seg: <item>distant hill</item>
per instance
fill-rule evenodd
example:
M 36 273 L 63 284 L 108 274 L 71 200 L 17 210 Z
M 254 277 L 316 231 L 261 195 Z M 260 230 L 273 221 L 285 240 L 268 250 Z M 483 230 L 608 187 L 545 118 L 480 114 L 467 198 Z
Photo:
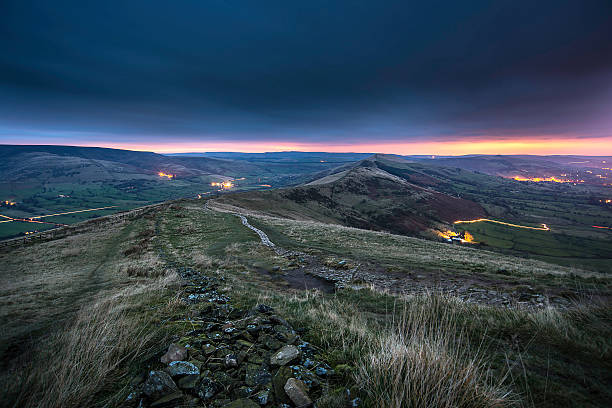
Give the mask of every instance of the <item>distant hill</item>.
M 267 214 L 295 219 L 308 219 L 374 230 L 382 230 L 402 234 L 414 234 L 427 229 L 438 223 L 451 223 L 456 220 L 483 217 L 486 213 L 480 205 L 472 201 L 446 194 L 428 186 L 421 186 L 414 183 L 410 177 L 402 177 L 387 171 L 397 163 L 409 163 L 399 158 L 375 155 L 367 159 L 338 168 L 329 174 L 301 186 L 273 191 L 236 194 L 220 197 L 214 201 L 254 210 Z M 430 186 L 436 184 L 433 178 L 429 180 L 424 177 Z
M 528 155 L 474 155 L 470 156 L 423 158 L 409 157 L 424 163 L 442 167 L 454 167 L 495 176 L 531 178 L 555 177 L 559 179 L 566 179 L 583 180 L 583 184 L 602 185 L 605 181 L 605 177 L 609 175 L 612 164 L 612 156 L 560 156 L 552 155 L 548 156 Z
M 316 152 L 286 151 L 282 152 L 246 153 L 238 152 L 202 152 L 180 153 L 167 154 L 167 156 L 174 157 L 210 157 L 249 161 L 254 162 L 262 162 L 301 161 L 332 162 L 353 162 L 364 159 L 372 155 L 374 153 L 338 153 Z
M 63 177 L 69 177 L 71 181 L 102 181 L 112 179 L 128 179 L 137 176 L 154 176 L 161 171 L 183 177 L 191 177 L 205 175 L 226 175 L 230 176 L 244 172 L 258 172 L 260 168 L 249 163 L 213 158 L 174 158 L 154 153 L 93 147 L 16 145 L 0 145 L 0 175 L 4 181 L 43 181 L 51 178 L 54 182 Z

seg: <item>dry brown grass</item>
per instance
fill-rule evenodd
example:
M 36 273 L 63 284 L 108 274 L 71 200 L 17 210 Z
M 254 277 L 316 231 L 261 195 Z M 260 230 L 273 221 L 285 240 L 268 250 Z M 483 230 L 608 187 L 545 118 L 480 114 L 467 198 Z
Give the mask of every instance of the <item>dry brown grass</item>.
M 61 254 L 64 257 L 68 257 L 80 255 L 83 251 L 82 248 L 76 247 L 68 247 L 70 248 L 66 248 L 62 249 Z
M 88 230 L 57 240 L 21 247 L 7 249 L 0 254 L 4 267 L 0 272 L 0 321 L 4 329 L 0 336 L 3 371 L 0 375 L 0 392 L 6 396 L 0 405 L 35 407 L 73 407 L 91 406 L 92 397 L 98 403 L 102 397 L 95 394 L 107 386 L 116 387 L 130 362 L 155 349 L 150 342 L 160 334 L 151 322 L 170 310 L 180 306 L 177 302 L 170 302 L 159 308 L 162 295 L 167 297 L 176 290 L 170 288 L 177 279 L 176 274 L 167 270 L 154 249 L 151 233 L 153 222 L 145 219 L 121 221 L 114 226 Z M 131 247 L 139 247 L 127 257 L 123 253 Z M 151 302 L 155 302 L 156 308 L 150 309 Z
M 470 344 L 458 333 L 456 316 L 446 308 L 442 308 L 436 297 L 429 296 L 418 300 L 416 305 L 404 310 L 394 331 L 378 336 L 371 350 L 361 361 L 356 378 L 358 383 L 365 389 L 375 406 L 382 408 L 423 408 L 427 407 L 448 408 L 493 408 L 510 406 L 511 402 L 509 391 L 498 382 L 496 383 L 489 377 L 487 364 L 477 352 L 469 352 Z
M 159 258 L 158 256 L 150 252 L 141 254 L 141 255 L 138 259 L 125 261 L 119 264 L 118 269 L 120 272 L 130 277 L 144 277 L 153 278 L 162 276 L 167 273 L 165 265 Z
M 202 269 L 206 269 L 212 267 L 213 265 L 213 259 L 210 257 L 206 255 L 201 252 L 194 252 L 191 257 L 191 259 L 195 267 Z
M 353 303 L 334 297 L 327 297 L 314 291 L 281 296 L 272 292 L 260 294 L 258 302 L 274 305 L 297 321 L 297 325 L 308 328 L 318 346 L 327 351 L 334 350 L 333 358 L 356 367 L 352 373 L 359 389 L 367 395 L 370 406 L 380 408 L 502 408 L 516 405 L 516 395 L 510 393 L 506 378 L 492 377 L 487 355 L 482 350 L 484 339 L 470 341 L 461 332 L 458 316 L 462 313 L 477 313 L 479 309 L 451 297 L 434 294 L 424 294 L 397 301 L 404 306 L 398 312 L 394 306 L 383 316 L 358 311 Z M 327 400 L 329 406 L 345 406 Z
M 133 360 L 138 359 L 148 352 L 147 348 L 160 334 L 147 320 L 146 315 L 132 312 L 148 302 L 151 297 L 162 292 L 176 283 L 177 277 L 174 273 L 161 278 L 103 294 L 93 303 L 85 306 L 77 313 L 75 321 L 67 326 L 65 330 L 53 334 L 45 343 L 44 348 L 26 370 L 27 376 L 20 380 L 24 390 L 18 399 L 17 406 L 46 407 L 74 407 L 89 406 L 99 390 L 108 382 L 110 375 L 121 375 L 118 369 Z M 173 302 L 169 302 L 168 307 L 174 307 Z

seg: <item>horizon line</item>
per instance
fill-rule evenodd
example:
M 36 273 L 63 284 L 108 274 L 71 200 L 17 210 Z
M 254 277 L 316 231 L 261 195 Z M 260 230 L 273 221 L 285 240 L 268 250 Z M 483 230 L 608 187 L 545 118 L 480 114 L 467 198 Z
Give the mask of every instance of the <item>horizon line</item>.
M 258 154 L 281 153 L 309 153 L 314 154 L 318 153 L 333 154 L 366 154 L 375 155 L 379 154 L 401 156 L 429 156 L 433 158 L 442 156 L 447 157 L 488 156 L 570 156 L 593 157 L 610 157 L 612 154 L 608 155 L 601 155 L 573 153 L 474 153 L 452 154 L 416 153 L 412 154 L 392 153 L 381 151 L 353 151 L 349 150 L 343 151 L 313 150 L 292 149 L 280 150 L 251 151 L 237 150 L 204 150 L 196 151 L 192 150 L 184 151 L 166 151 L 142 149 L 135 146 L 130 148 L 114 145 L 110 146 L 87 144 L 73 144 L 25 143 L 0 143 L 0 146 L 26 146 L 59 147 L 95 148 L 161 154 L 162 155 L 182 155 L 197 154 L 220 153 Z

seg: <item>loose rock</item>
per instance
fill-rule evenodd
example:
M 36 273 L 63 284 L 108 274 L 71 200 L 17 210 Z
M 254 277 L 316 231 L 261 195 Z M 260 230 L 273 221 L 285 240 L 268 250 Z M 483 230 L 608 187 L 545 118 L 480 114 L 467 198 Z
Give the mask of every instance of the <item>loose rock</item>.
M 308 407 L 312 405 L 312 401 L 309 397 L 307 393 L 306 388 L 303 382 L 294 378 L 289 378 L 284 386 L 284 390 L 294 404 L 299 408 L 303 408 Z
M 270 361 L 271 365 L 284 366 L 296 359 L 300 356 L 300 351 L 295 346 L 291 345 L 287 345 L 282 347 L 278 352 L 271 357 Z
M 177 386 L 172 379 L 168 373 L 161 371 L 152 371 L 149 373 L 149 377 L 143 386 L 143 393 L 152 399 L 156 400 L 166 395 L 174 393 L 179 391 Z
M 171 344 L 169 347 L 167 352 L 160 359 L 162 363 L 166 364 L 170 363 L 174 361 L 178 361 L 183 360 L 187 358 L 187 350 L 185 347 L 175 344 Z
M 166 369 L 166 370 L 170 376 L 174 377 L 186 375 L 199 375 L 200 371 L 198 367 L 191 363 L 186 361 L 172 361 Z

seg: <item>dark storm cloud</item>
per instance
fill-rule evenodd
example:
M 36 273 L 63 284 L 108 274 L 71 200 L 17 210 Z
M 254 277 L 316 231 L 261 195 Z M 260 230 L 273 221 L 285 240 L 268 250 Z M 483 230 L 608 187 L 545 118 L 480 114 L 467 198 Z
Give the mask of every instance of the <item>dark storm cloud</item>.
M 4 0 L 0 6 L 0 127 L 7 129 L 67 130 L 121 135 L 132 134 L 179 135 L 196 139 L 263 137 L 313 141 L 331 138 L 359 140 L 375 134 L 395 139 L 464 134 L 602 133 L 599 117 L 610 110 L 612 77 L 612 1 L 441 1 L 421 2 L 395 1 L 273 1 L 193 0 L 105 1 L 101 2 Z

